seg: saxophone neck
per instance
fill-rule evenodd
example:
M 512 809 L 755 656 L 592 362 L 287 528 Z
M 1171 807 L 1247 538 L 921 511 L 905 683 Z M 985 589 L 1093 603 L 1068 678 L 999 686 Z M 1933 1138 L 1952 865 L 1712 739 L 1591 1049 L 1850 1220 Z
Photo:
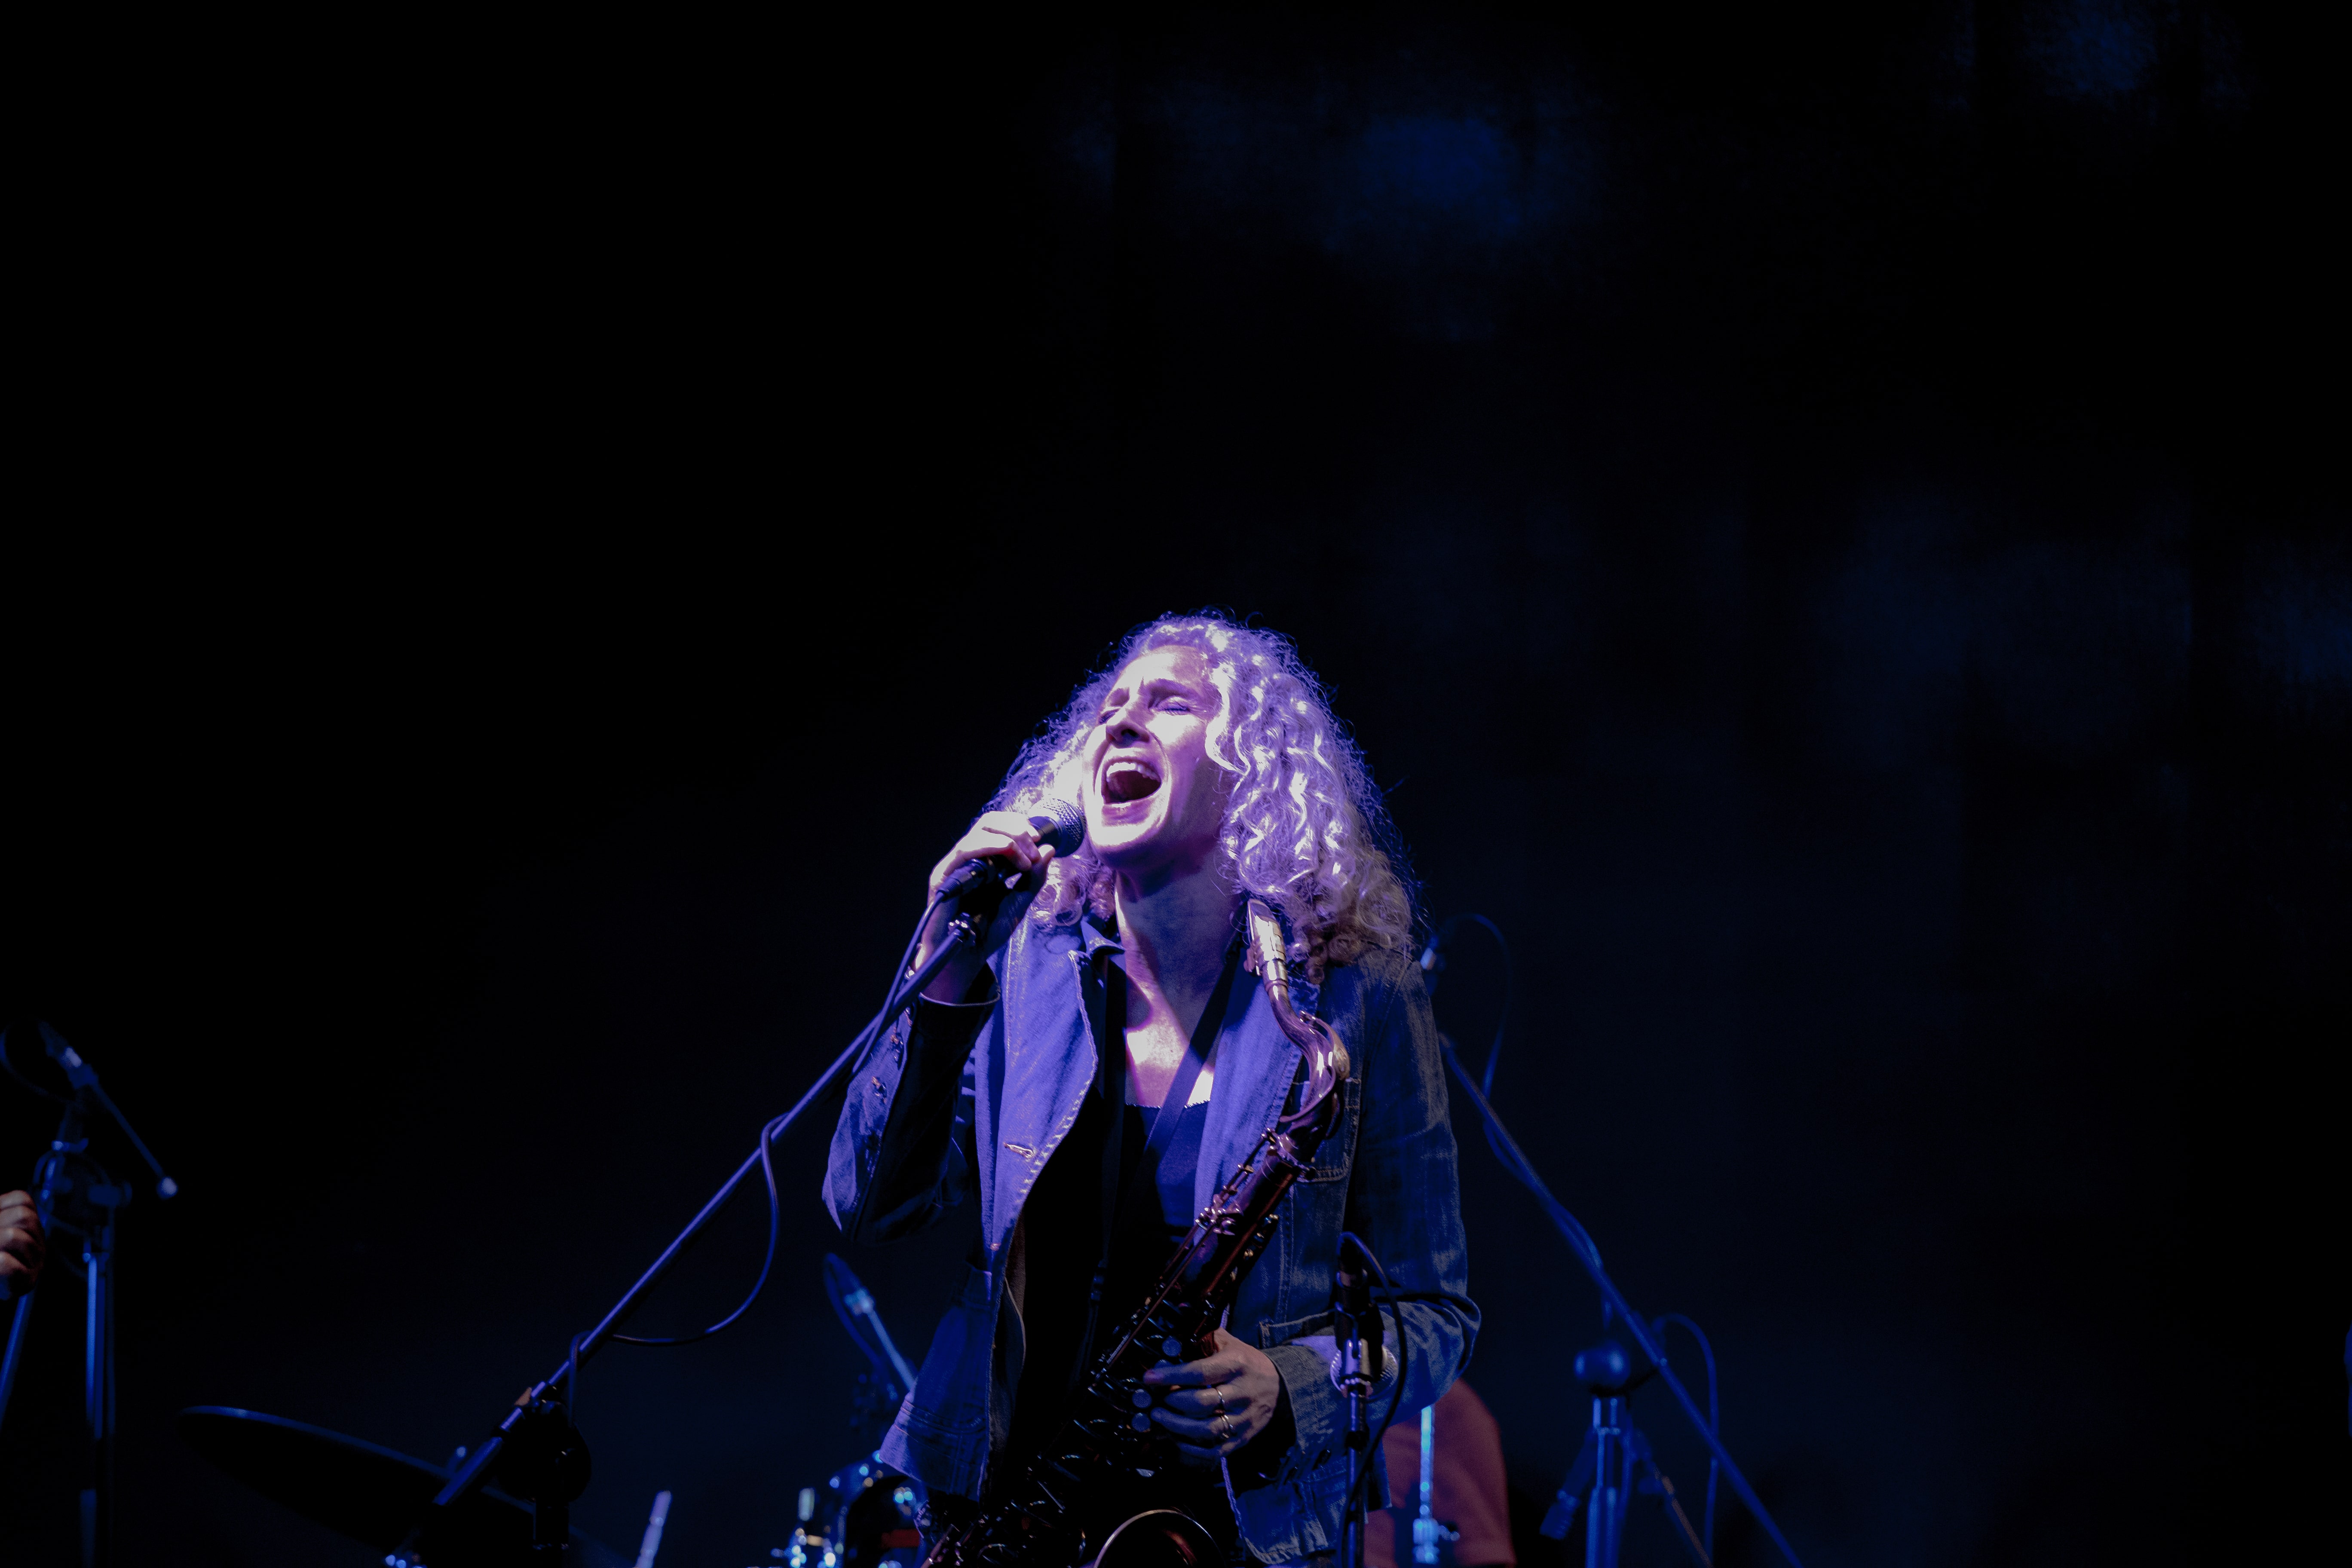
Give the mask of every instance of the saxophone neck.
M 1283 920 L 1263 898 L 1251 897 L 1245 904 L 1246 944 L 1244 962 L 1247 970 L 1258 974 L 1274 1005 L 1277 1018 L 1285 1021 L 1286 1034 L 1295 1016 L 1288 970 L 1287 939 Z
M 1282 1120 L 1294 1126 L 1320 1110 L 1349 1075 L 1350 1063 L 1343 1041 L 1318 1017 L 1298 1015 L 1292 998 L 1285 930 L 1279 915 L 1264 899 L 1253 897 L 1246 903 L 1249 967 L 1260 976 L 1275 1017 L 1286 1036 L 1300 1047 L 1306 1057 L 1307 1075 L 1297 1109 Z

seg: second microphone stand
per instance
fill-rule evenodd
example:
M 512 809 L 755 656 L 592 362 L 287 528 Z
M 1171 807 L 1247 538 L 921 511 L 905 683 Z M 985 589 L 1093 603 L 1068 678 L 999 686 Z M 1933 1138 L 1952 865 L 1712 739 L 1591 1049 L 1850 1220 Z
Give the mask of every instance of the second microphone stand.
M 1576 1356 L 1572 1369 L 1592 1397 L 1591 1420 L 1578 1455 L 1538 1531 L 1549 1539 L 1564 1540 L 1580 1506 L 1587 1515 L 1585 1568 L 1617 1568 L 1626 1508 L 1635 1491 L 1658 1497 L 1678 1528 L 1681 1542 L 1698 1568 L 1712 1568 L 1707 1547 L 1684 1510 L 1672 1481 L 1657 1465 L 1647 1437 L 1626 1418 L 1627 1396 L 1654 1373 L 1631 1377 L 1628 1359 L 1621 1346 L 1606 1340 Z
M 566 1360 L 544 1379 L 526 1388 L 487 1440 L 471 1452 L 430 1503 L 426 1514 L 387 1563 L 419 1563 L 419 1548 L 429 1549 L 436 1527 L 453 1510 L 496 1477 L 512 1492 L 533 1504 L 533 1555 L 550 1563 L 560 1563 L 569 1533 L 569 1506 L 585 1489 L 591 1469 L 585 1444 L 569 1419 L 566 1398 L 573 1373 L 614 1337 L 621 1326 L 747 1178 L 768 1162 L 771 1146 L 804 1115 L 919 994 L 961 948 L 978 943 L 982 922 L 978 914 L 967 910 L 950 921 L 947 941 L 903 979 L 887 1005 L 787 1112 L 767 1124 L 754 1151 L 594 1327 L 573 1342 Z
M 1614 1316 L 1622 1319 L 1627 1332 L 1706 1443 L 1735 1492 L 1792 1568 L 1801 1568 L 1798 1557 L 1765 1506 L 1668 1363 L 1662 1341 L 1637 1314 L 1602 1266 L 1598 1249 L 1589 1234 L 1541 1182 L 1481 1089 L 1464 1066 L 1450 1041 L 1441 1037 L 1441 1047 L 1448 1065 L 1485 1123 L 1494 1152 L 1538 1199 Z M 1596 1434 L 1603 1412 L 1596 1405 Z
M 90 1121 L 100 1115 L 114 1121 L 153 1172 L 159 1195 L 167 1200 L 179 1190 L 103 1088 L 94 1068 L 44 1021 L 38 1026 L 47 1054 L 63 1072 L 73 1092 L 65 1099 L 56 1136 L 35 1169 L 36 1206 L 45 1231 L 80 1238 L 80 1270 L 85 1282 L 84 1422 L 88 1438 L 87 1463 L 78 1498 L 81 1568 L 103 1568 L 112 1561 L 116 1447 L 115 1253 L 120 1211 L 133 1196 L 130 1184 L 113 1177 L 89 1152 Z M 26 1342 L 37 1291 L 18 1300 L 0 1364 L 0 1418 L 5 1418 Z M 0 1062 L 5 1062 L 5 1031 L 0 1029 Z

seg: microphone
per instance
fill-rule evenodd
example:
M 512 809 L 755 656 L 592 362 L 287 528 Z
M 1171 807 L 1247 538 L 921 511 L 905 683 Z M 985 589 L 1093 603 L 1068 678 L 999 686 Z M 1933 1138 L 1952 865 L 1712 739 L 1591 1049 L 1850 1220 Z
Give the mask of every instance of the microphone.
M 1383 1326 L 1372 1294 L 1373 1276 L 1370 1260 L 1360 1240 L 1351 1233 L 1342 1232 L 1333 1279 L 1333 1312 L 1339 1320 L 1339 1343 L 1330 1366 L 1334 1384 L 1346 1393 L 1352 1379 L 1366 1392 L 1383 1378 Z
M 1077 806 L 1062 799 L 1045 799 L 1032 807 L 1028 819 L 1040 847 L 1051 847 L 1058 858 L 1076 851 L 1086 840 L 1085 817 Z M 981 857 L 966 862 L 950 876 L 940 890 L 941 902 L 960 897 L 1001 869 L 991 857 Z
M 873 1297 L 839 1257 L 827 1253 L 822 1261 L 829 1296 L 843 1324 L 878 1367 L 894 1374 L 902 1392 L 913 1390 L 916 1373 L 898 1350 L 879 1315 Z M 888 1361 L 886 1369 L 857 1328 L 857 1320 L 864 1320 L 871 1328 Z
M 178 1184 L 164 1172 L 158 1160 L 101 1086 L 94 1068 L 44 1020 L 37 1026 L 44 1041 L 46 1053 L 62 1068 L 71 1087 L 79 1093 L 87 1093 L 114 1121 L 154 1173 L 158 1196 L 167 1201 L 179 1192 Z M 5 1039 L 5 1031 L 0 1031 L 0 1039 Z

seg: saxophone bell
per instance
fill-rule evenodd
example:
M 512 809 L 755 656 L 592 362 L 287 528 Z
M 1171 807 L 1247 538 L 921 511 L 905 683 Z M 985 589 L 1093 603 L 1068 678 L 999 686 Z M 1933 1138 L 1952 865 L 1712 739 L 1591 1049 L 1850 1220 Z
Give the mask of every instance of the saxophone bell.
M 1215 1568 L 1223 1562 L 1223 1552 L 1206 1528 L 1181 1511 L 1163 1509 L 1145 1511 L 1129 1519 L 1113 1531 L 1087 1568 Z

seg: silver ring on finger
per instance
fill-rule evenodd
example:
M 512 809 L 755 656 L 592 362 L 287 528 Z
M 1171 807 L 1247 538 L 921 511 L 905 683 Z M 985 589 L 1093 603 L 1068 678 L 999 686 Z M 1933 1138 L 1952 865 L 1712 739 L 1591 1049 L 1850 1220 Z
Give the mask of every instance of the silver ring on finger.
M 1211 1387 L 1210 1393 L 1215 1396 L 1217 1403 L 1217 1412 L 1220 1416 L 1226 1415 L 1226 1403 L 1223 1389 L 1220 1386 Z
M 1217 1433 L 1218 1442 L 1223 1443 L 1230 1438 L 1230 1418 L 1222 1413 L 1218 1415 Z

